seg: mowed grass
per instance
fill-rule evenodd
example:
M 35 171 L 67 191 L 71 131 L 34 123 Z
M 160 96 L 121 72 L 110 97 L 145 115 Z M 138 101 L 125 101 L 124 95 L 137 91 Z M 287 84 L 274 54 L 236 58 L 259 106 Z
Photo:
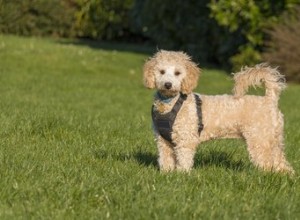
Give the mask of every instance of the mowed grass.
M 146 58 L 152 54 L 143 53 L 143 48 L 127 45 L 99 44 L 31 38 L 22 38 L 10 36 L 0 36 L 0 219 L 203 219 L 300 219 L 300 187 L 299 183 L 300 131 L 300 86 L 291 84 L 281 97 L 280 106 L 285 116 L 285 136 L 287 158 L 296 170 L 296 174 L 293 178 L 283 175 L 262 172 L 256 169 L 249 161 L 245 145 L 241 140 L 230 140 L 214 141 L 203 144 L 197 152 L 194 168 L 190 174 L 178 173 L 160 174 L 157 164 L 157 153 L 151 129 L 150 110 L 154 93 L 142 87 L 142 66 Z M 196 92 L 211 94 L 230 93 L 233 83 L 229 76 L 218 70 L 204 69 Z

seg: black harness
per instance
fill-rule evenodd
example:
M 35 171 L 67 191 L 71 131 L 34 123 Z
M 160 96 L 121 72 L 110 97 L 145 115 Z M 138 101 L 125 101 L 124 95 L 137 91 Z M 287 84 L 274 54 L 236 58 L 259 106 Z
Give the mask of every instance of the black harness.
M 177 114 L 179 111 L 183 103 L 187 98 L 187 95 L 180 93 L 180 95 L 178 99 L 174 105 L 171 111 L 165 114 L 160 113 L 154 109 L 154 104 L 152 107 L 152 119 L 155 127 L 159 134 L 166 140 L 174 144 L 172 140 L 171 134 L 173 130 L 173 125 L 175 121 Z M 203 129 L 202 118 L 202 112 L 201 108 L 202 102 L 199 96 L 195 94 L 194 95 L 195 99 L 198 118 L 198 130 L 199 136 Z

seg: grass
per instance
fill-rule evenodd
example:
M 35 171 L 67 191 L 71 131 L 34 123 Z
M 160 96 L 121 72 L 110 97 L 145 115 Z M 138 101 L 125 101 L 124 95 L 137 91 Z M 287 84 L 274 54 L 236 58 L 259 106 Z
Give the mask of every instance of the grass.
M 253 167 L 248 158 L 244 143 L 239 140 L 222 140 L 205 143 L 197 152 L 194 170 L 189 174 L 177 173 L 163 174 L 159 173 L 156 160 L 156 149 L 151 130 L 150 114 L 153 92 L 142 88 L 142 66 L 145 59 L 150 55 L 141 47 L 103 44 L 99 45 L 82 42 L 59 41 L 34 38 L 22 38 L 11 36 L 0 36 L 0 208 L 0 219 L 203 219 L 300 219 L 299 149 L 300 89 L 299 85 L 291 85 L 282 95 L 280 103 L 286 122 L 285 131 L 287 156 L 297 173 L 294 178 L 282 175 L 261 172 Z M 204 69 L 197 92 L 209 94 L 230 93 L 233 84 L 229 76 L 218 70 Z

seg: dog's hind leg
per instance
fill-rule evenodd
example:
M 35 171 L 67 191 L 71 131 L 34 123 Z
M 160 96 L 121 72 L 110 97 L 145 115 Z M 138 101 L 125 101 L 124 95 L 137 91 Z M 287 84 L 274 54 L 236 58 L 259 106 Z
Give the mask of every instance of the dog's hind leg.
M 294 170 L 293 169 L 287 160 L 286 160 L 284 151 L 284 147 L 283 128 L 283 117 L 280 113 L 280 119 L 282 119 L 278 121 L 282 122 L 277 125 L 274 130 L 276 135 L 275 136 L 272 143 L 273 145 L 272 149 L 273 163 L 273 168 L 275 171 L 284 172 L 292 174 L 294 174 Z
M 283 150 L 283 146 L 273 147 L 273 170 L 275 171 L 287 173 L 294 174 L 294 170 L 293 169 L 287 160 L 286 161 L 285 155 Z
M 273 136 L 264 135 L 263 130 L 257 129 L 258 132 L 256 134 L 253 130 L 245 135 L 244 136 L 246 140 L 248 149 L 250 156 L 251 161 L 258 167 L 262 169 L 267 171 L 284 172 L 293 174 L 293 169 L 286 160 L 283 150 L 283 144 L 282 139 L 283 139 L 281 134 L 277 134 L 277 136 Z

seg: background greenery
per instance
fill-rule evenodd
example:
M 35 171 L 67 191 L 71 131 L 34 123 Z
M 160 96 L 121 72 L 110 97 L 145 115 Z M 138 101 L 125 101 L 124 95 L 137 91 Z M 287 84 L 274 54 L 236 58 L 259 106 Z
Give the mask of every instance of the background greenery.
M 74 33 L 72 33 L 72 26 L 75 21 L 74 16 L 75 11 L 76 13 L 76 8 L 71 5 L 70 1 L 62 0 L 54 0 L 50 1 L 46 0 L 0 0 L 0 33 L 9 34 L 15 34 L 29 36 L 33 35 L 38 36 L 46 36 L 48 35 L 64 37 L 74 36 Z
M 239 32 L 244 38 L 244 42 L 237 47 L 238 53 L 233 55 L 230 59 L 235 68 L 238 69 L 244 65 L 250 65 L 262 61 L 261 54 L 267 35 L 265 31 L 267 28 L 274 27 L 282 20 L 281 15 L 285 12 L 298 14 L 293 9 L 300 2 L 297 0 L 289 0 L 277 1 L 265 0 L 261 1 L 255 0 L 239 0 L 235 1 L 221 0 L 217 1 L 213 0 L 210 5 L 213 17 L 217 20 L 219 24 L 228 28 L 231 33 Z
M 201 145 L 196 156 L 195 167 L 190 174 L 176 173 L 162 174 L 158 171 L 156 146 L 153 140 L 150 115 L 153 93 L 143 87 L 141 69 L 145 59 L 152 53 L 149 49 L 127 44 L 98 44 L 88 41 L 78 41 L 0 36 L 0 150 L 0 219 L 200 219 L 298 219 L 300 215 L 299 151 L 299 114 L 300 104 L 299 97 L 300 87 L 292 84 L 283 92 L 280 101 L 280 106 L 285 116 L 285 138 L 287 158 L 296 170 L 295 178 L 282 175 L 261 172 L 253 167 L 248 158 L 244 142 L 237 140 L 224 140 L 214 141 Z M 233 85 L 231 78 L 222 71 L 204 68 L 196 91 L 207 94 L 215 94 L 230 93 Z
M 140 43 L 149 43 L 160 49 L 183 50 L 193 56 L 196 61 L 206 65 L 212 65 L 224 68 L 236 70 L 246 65 L 252 65 L 259 62 L 268 61 L 276 65 L 285 63 L 287 67 L 283 68 L 289 80 L 299 82 L 299 59 L 292 63 L 289 58 L 290 48 L 298 54 L 300 41 L 290 39 L 300 38 L 299 33 L 294 31 L 299 25 L 299 0 L 238 0 L 234 1 L 228 0 L 192 0 L 188 1 L 174 0 L 159 1 L 155 0 L 59 0 L 48 1 L 44 0 L 0 0 L 0 33 L 24 35 L 67 37 L 72 38 L 87 38 L 96 40 L 117 41 Z M 286 38 L 279 48 L 270 46 L 274 52 L 265 56 L 264 52 L 270 50 L 269 46 L 278 43 L 276 39 L 270 35 L 270 29 L 278 30 L 286 19 L 284 14 L 289 14 L 288 24 L 290 24 L 285 33 Z M 282 62 L 276 62 L 278 52 Z

